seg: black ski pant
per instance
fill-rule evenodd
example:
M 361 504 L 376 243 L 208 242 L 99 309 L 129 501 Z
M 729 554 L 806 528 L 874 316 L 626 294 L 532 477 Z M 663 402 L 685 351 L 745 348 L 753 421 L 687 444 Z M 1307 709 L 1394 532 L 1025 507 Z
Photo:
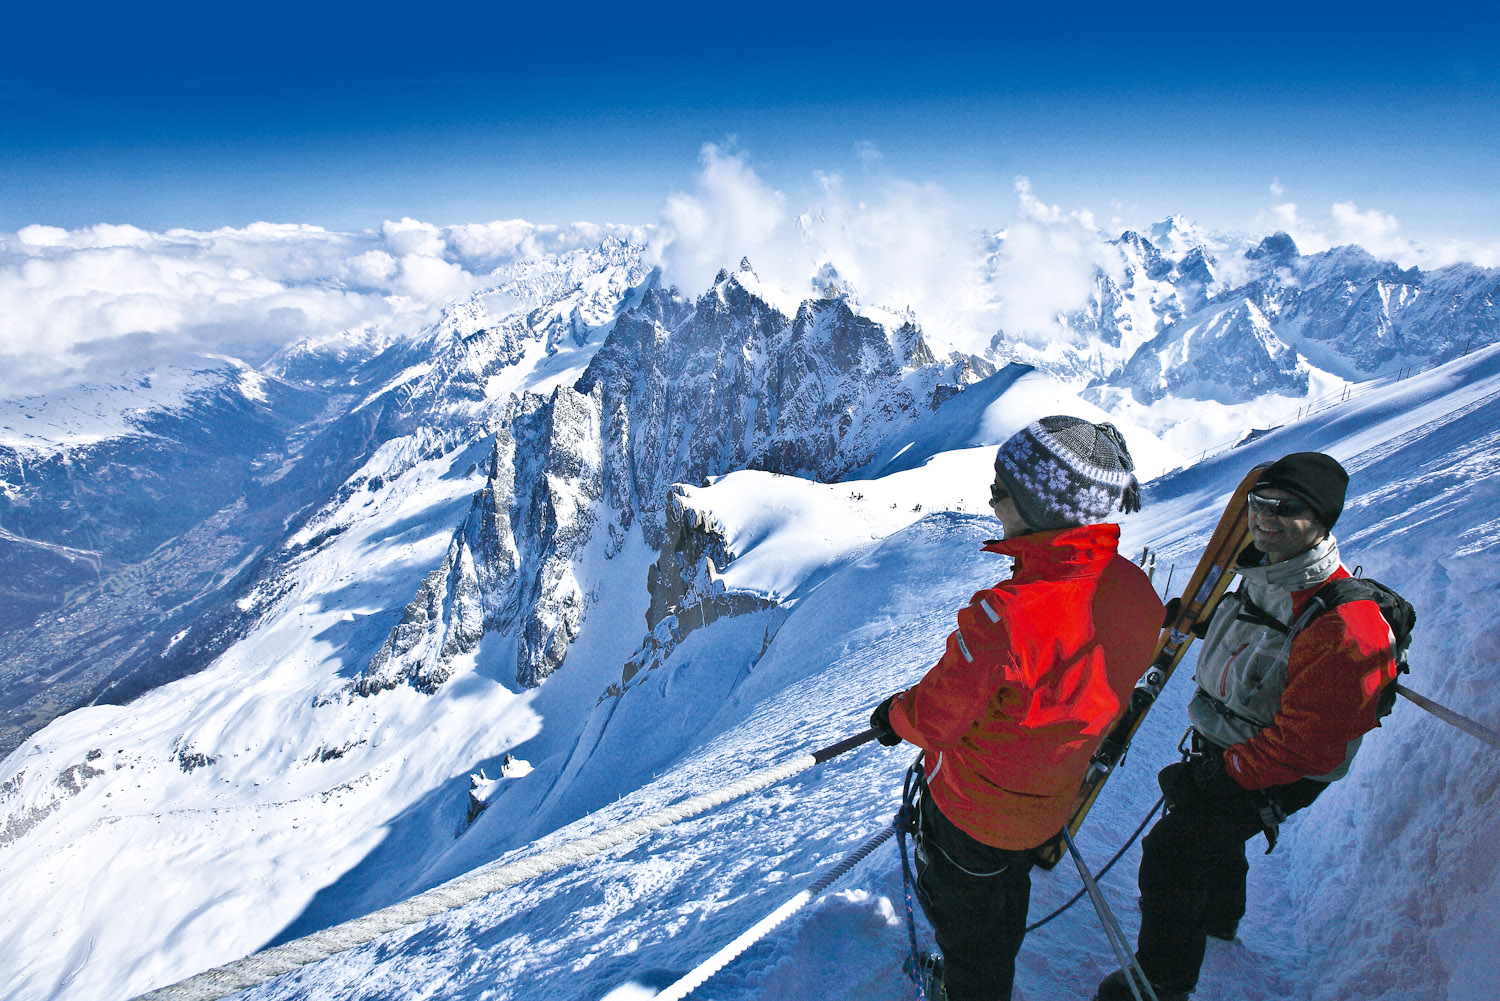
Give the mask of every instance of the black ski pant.
M 1157 822 L 1142 843 L 1142 859 L 1139 871 L 1141 921 L 1136 957 L 1147 977 L 1156 985 L 1176 991 L 1194 990 L 1205 954 L 1207 929 L 1233 927 L 1245 914 L 1247 864 L 1245 842 L 1263 831 L 1258 794 L 1242 790 L 1239 794 L 1176 805 Z M 1326 787 L 1326 783 L 1306 779 L 1266 791 L 1288 815 L 1310 804 Z
M 932 926 L 943 961 L 943 983 L 951 1001 L 1009 1001 L 1012 994 L 1015 960 L 1025 934 L 1034 857 L 1031 851 L 1011 851 L 992 847 L 973 838 L 953 824 L 926 795 L 922 798 L 916 857 L 918 898 Z

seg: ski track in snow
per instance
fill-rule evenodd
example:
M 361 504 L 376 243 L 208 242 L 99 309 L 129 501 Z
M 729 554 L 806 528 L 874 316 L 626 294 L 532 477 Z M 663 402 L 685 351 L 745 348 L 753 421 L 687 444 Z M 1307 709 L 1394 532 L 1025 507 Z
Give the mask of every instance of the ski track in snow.
M 871 706 L 927 670 L 969 593 L 1006 575 L 1005 560 L 977 551 L 994 521 L 929 505 L 872 533 L 835 540 L 795 573 L 773 567 L 783 609 L 721 620 L 688 636 L 661 667 L 636 679 L 619 699 L 596 701 L 642 632 L 644 546 L 617 557 L 567 666 L 538 690 L 517 694 L 504 687 L 511 636 L 487 636 L 471 666 L 431 699 L 403 689 L 319 711 L 308 702 L 350 672 L 335 647 L 301 639 L 343 621 L 344 610 L 315 593 L 383 549 L 357 526 L 311 560 L 315 583 L 280 600 L 306 622 L 273 620 L 254 642 L 285 659 L 271 667 L 233 660 L 129 706 L 88 709 L 59 720 L 12 759 L 20 769 L 70 764 L 70 748 L 107 748 L 86 796 L 117 795 L 136 804 L 81 827 L 66 808 L 38 821 L 48 844 L 24 836 L 0 849 L 8 886 L 29 905 L 0 920 L 15 1001 L 129 996 L 287 936 L 356 916 L 485 863 L 596 831 L 863 729 Z M 628 1000 L 652 995 L 810 883 L 890 820 L 913 748 L 869 745 L 742 800 L 249 991 L 243 998 Z M 1443 1001 L 1485 998 L 1500 972 L 1500 861 L 1491 834 L 1500 755 L 1405 703 L 1367 740 L 1351 775 L 1285 827 L 1281 846 L 1268 858 L 1251 842 L 1251 907 L 1236 943 L 1210 942 L 1200 998 Z M 1126 521 L 1122 553 L 1156 548 L 1158 586 L 1175 559 L 1177 592 L 1228 491 L 1248 465 L 1305 447 L 1332 451 L 1356 474 L 1339 532 L 1347 562 L 1401 589 L 1419 608 L 1410 687 L 1487 722 L 1500 716 L 1493 669 L 1500 656 L 1500 478 L 1500 350 L 1490 348 L 1150 483 L 1144 512 Z M 897 849 L 890 843 L 692 994 L 702 999 L 895 1001 L 912 995 L 899 967 L 907 947 Z M 1190 687 L 1191 655 L 1145 723 L 1078 840 L 1096 869 L 1140 820 L 1156 797 L 1155 770 L 1175 757 Z M 1022 1001 L 1083 998 L 1116 963 L 1087 900 L 1027 939 L 1018 962 L 1016 997 Z M 960 463 L 938 461 L 858 488 L 901 512 L 971 474 L 976 497 L 987 483 L 989 455 L 980 448 Z M 431 566 L 464 493 L 434 465 L 403 475 L 413 510 L 439 496 L 450 508 L 415 524 L 410 565 Z M 507 782 L 461 838 L 465 772 L 497 768 L 507 750 L 534 763 L 532 774 Z M 763 510 L 777 478 L 744 473 L 694 493 L 707 509 Z M 1101 884 L 1130 937 L 1135 928 L 1135 846 Z M 1046 914 L 1078 889 L 1069 862 L 1033 877 L 1032 918 Z M 169 758 L 180 749 L 244 749 L 244 756 L 192 771 Z M 370 612 L 406 601 L 398 573 L 390 573 Z M 847 505 L 851 484 L 832 484 L 808 504 Z M 345 749 L 336 761 L 313 766 L 308 756 L 327 745 Z M 799 526 L 780 523 L 760 536 L 763 547 Z M 89 929 L 64 943 L 52 920 Z M 132 920 L 160 947 L 142 955 Z M 110 858 L 91 869 L 79 846 Z M 92 893 L 103 892 L 114 910 L 100 914 Z M 107 777 L 138 771 L 136 788 Z

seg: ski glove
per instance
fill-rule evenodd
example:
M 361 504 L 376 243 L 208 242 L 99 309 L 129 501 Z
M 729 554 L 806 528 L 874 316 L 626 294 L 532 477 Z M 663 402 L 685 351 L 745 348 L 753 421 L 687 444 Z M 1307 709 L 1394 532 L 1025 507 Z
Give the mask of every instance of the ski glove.
M 1168 600 L 1165 605 L 1165 613 L 1162 628 L 1167 629 L 1172 627 L 1181 610 L 1182 599 L 1179 595 Z M 1201 639 L 1206 636 L 1211 616 L 1211 610 L 1199 614 L 1188 628 L 1188 632 Z
M 892 727 L 890 721 L 890 711 L 896 695 L 893 694 L 880 703 L 872 712 L 870 718 L 870 725 L 876 732 L 877 739 L 883 746 L 894 746 L 902 742 L 902 738 Z
M 1244 794 L 1245 790 L 1225 772 L 1221 754 L 1210 753 L 1166 766 L 1159 774 L 1158 781 L 1169 809 L 1220 801 Z
M 1162 627 L 1164 629 L 1171 627 L 1176 619 L 1180 611 L 1182 603 L 1181 597 L 1173 597 L 1165 603 L 1165 612 Z

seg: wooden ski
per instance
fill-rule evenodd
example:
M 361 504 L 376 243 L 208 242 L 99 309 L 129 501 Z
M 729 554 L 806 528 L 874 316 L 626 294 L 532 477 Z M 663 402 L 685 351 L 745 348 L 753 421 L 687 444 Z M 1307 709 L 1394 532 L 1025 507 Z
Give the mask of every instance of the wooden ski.
M 1076 834 L 1111 773 L 1124 756 L 1139 726 L 1194 639 L 1193 628 L 1204 614 L 1212 610 L 1228 586 L 1234 561 L 1250 541 L 1246 500 L 1262 471 L 1258 466 L 1245 477 L 1232 493 L 1200 560 L 1189 579 L 1175 615 L 1164 625 L 1153 659 L 1137 683 L 1125 713 L 1106 736 L 1093 756 L 1066 828 L 1071 836 Z M 1041 865 L 1050 869 L 1062 857 L 1065 848 L 1061 837 L 1036 850 Z

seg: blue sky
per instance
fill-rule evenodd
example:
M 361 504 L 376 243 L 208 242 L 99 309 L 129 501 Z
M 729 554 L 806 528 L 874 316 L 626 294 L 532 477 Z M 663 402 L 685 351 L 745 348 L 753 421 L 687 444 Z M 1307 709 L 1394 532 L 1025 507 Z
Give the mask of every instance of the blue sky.
M 1072 5 L 1057 14 L 1003 4 L 872 5 L 744 4 L 573 5 L 560 13 L 496 2 L 379 6 L 270 3 L 250 5 L 123 5 L 10 12 L 15 35 L 0 73 L 0 231 L 40 223 L 74 228 L 100 222 L 202 229 L 267 220 L 358 230 L 408 216 L 442 225 L 521 217 L 539 223 L 654 222 L 667 195 L 691 187 L 705 142 L 737 152 L 794 206 L 813 198 L 820 173 L 838 172 L 853 195 L 895 179 L 941 186 L 983 225 L 1001 226 L 1016 209 L 1014 178 L 1025 175 L 1045 202 L 1092 211 L 1101 226 L 1142 224 L 1178 211 L 1211 228 L 1256 228 L 1280 201 L 1316 215 L 1338 202 L 1389 215 L 1406 237 L 1500 243 L 1500 15 L 1480 4 L 1214 6 L 1204 3 Z

